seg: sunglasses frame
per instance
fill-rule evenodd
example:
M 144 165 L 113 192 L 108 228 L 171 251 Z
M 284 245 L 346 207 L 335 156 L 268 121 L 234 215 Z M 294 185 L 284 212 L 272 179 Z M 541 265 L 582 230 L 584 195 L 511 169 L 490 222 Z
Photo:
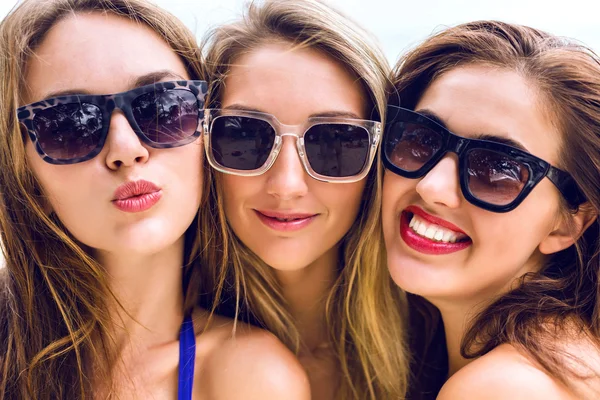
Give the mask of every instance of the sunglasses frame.
M 258 176 L 268 171 L 275 162 L 283 144 L 283 136 L 296 136 L 296 148 L 303 167 L 307 174 L 316 180 L 334 183 L 350 183 L 359 181 L 366 177 L 372 166 L 376 154 L 382 131 L 381 123 L 376 121 L 349 118 L 329 117 L 311 117 L 305 123 L 298 125 L 284 125 L 273 115 L 261 112 L 241 110 L 223 109 L 205 109 L 204 128 L 204 142 L 207 159 L 212 167 L 216 170 L 223 173 L 240 176 Z M 367 132 L 370 145 L 369 146 L 367 158 L 363 167 L 359 173 L 351 176 L 339 177 L 333 177 L 319 174 L 312 169 L 304 146 L 304 136 L 312 127 L 327 124 L 347 124 L 363 128 Z M 267 123 L 271 126 L 275 133 L 274 143 L 264 164 L 259 168 L 252 170 L 242 170 L 225 167 L 216 162 L 211 150 L 211 134 L 214 122 L 218 117 L 231 116 L 257 119 Z
M 459 179 L 462 193 L 466 200 L 472 204 L 489 211 L 500 213 L 512 211 L 524 200 L 531 191 L 543 178 L 547 177 L 556 186 L 571 208 L 575 209 L 586 200 L 573 179 L 568 173 L 554 167 L 549 163 L 527 152 L 509 145 L 487 140 L 466 138 L 455 134 L 435 121 L 414 111 L 393 105 L 388 105 L 386 127 L 382 140 L 382 157 L 385 168 L 400 176 L 412 179 L 422 178 L 449 152 L 455 153 L 458 157 L 459 163 Z M 511 157 L 526 167 L 529 173 L 528 178 L 518 196 L 511 202 L 505 205 L 500 205 L 489 203 L 478 198 L 471 192 L 468 182 L 468 165 L 467 160 L 470 152 L 479 149 L 490 150 Z M 440 150 L 417 171 L 407 171 L 398 167 L 389 159 L 385 149 L 386 139 L 391 135 L 390 130 L 395 121 L 423 125 L 441 136 L 442 142 Z
M 149 146 L 155 148 L 170 148 L 182 146 L 192 142 L 200 136 L 202 124 L 204 104 L 204 99 L 207 92 L 207 82 L 198 80 L 179 80 L 175 81 L 160 82 L 139 87 L 120 93 L 105 95 L 67 95 L 47 99 L 17 108 L 17 116 L 19 121 L 27 130 L 29 136 L 38 154 L 48 163 L 59 165 L 65 165 L 79 163 L 92 159 L 101 152 L 108 134 L 112 112 L 116 109 L 122 110 L 131 127 L 140 140 Z M 101 110 L 103 121 L 108 121 L 102 127 L 96 147 L 87 155 L 70 159 L 58 159 L 47 155 L 40 145 L 34 123 L 34 119 L 37 112 L 60 105 L 74 103 L 85 103 L 94 105 Z M 189 91 L 196 97 L 198 105 L 198 124 L 194 134 L 179 141 L 171 143 L 158 143 L 149 139 L 140 128 L 133 115 L 131 103 L 140 96 L 149 93 L 172 90 L 181 89 Z

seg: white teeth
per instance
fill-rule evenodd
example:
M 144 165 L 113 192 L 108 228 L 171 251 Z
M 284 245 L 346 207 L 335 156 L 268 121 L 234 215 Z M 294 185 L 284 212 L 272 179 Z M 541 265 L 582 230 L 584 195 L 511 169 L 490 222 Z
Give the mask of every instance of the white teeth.
M 435 226 L 429 226 L 426 231 L 425 234 L 426 237 L 430 239 L 433 239 L 437 230 Z
M 442 237 L 441 241 L 448 242 L 450 241 L 450 239 L 453 235 L 450 231 L 446 231 L 445 233 L 444 231 L 443 238 Z
M 413 227 L 417 221 L 415 218 L 412 218 L 409 224 L 409 227 L 412 228 L 413 228 Z
M 420 222 L 416 219 L 413 218 L 412 220 L 414 221 L 413 228 L 413 230 L 417 231 L 420 224 Z
M 437 225 L 428 222 L 415 215 L 414 214 L 409 223 L 409 227 L 415 232 L 420 235 L 436 241 L 448 243 L 455 243 L 458 238 L 458 234 L 455 232 Z

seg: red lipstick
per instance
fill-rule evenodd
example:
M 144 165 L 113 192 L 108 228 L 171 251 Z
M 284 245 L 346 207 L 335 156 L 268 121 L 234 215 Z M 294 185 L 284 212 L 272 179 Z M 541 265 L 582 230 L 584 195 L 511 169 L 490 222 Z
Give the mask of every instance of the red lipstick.
M 441 255 L 453 253 L 469 247 L 472 243 L 471 239 L 459 228 L 453 224 L 440 218 L 430 215 L 420 208 L 413 206 L 409 206 L 401 213 L 400 220 L 400 234 L 404 242 L 411 248 L 424 254 L 433 255 Z M 459 234 L 459 241 L 452 243 L 448 243 L 434 240 L 421 236 L 409 227 L 409 214 L 413 213 L 417 215 L 424 220 L 428 222 L 453 231 Z
M 286 232 L 301 230 L 310 224 L 319 214 L 314 214 L 298 212 L 287 212 L 264 210 L 254 210 L 258 218 L 268 227 L 274 230 Z
M 409 206 L 403 211 L 417 215 L 421 218 L 431 223 L 451 230 L 455 232 L 460 233 L 467 236 L 465 232 L 461 229 L 455 225 L 447 221 L 435 216 L 429 214 L 419 207 L 415 206 Z
M 117 188 L 114 194 L 112 202 L 118 209 L 124 212 L 134 213 L 146 211 L 155 205 L 163 195 L 160 188 L 151 182 L 143 180 L 137 180 L 124 183 Z

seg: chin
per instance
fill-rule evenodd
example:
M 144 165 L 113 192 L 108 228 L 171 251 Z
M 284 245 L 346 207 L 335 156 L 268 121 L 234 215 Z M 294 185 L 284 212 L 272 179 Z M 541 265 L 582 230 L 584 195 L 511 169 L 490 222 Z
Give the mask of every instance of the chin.
M 164 221 L 146 221 L 146 223 L 134 225 L 124 229 L 118 229 L 111 235 L 107 235 L 112 239 L 106 244 L 120 252 L 127 252 L 127 251 L 141 255 L 148 255 L 160 253 L 169 249 L 179 241 L 182 241 L 186 231 L 183 226 L 175 226 L 172 224 L 165 224 Z
M 178 243 L 178 239 L 183 240 L 183 236 L 177 237 L 166 237 L 162 236 L 156 237 L 145 236 L 143 237 L 123 237 L 112 242 L 109 246 L 113 248 L 115 253 L 132 254 L 136 254 L 140 256 L 149 256 L 158 254 L 169 251 Z M 106 250 L 112 251 L 110 248 Z
M 297 271 L 305 268 L 313 262 L 307 260 L 303 260 L 302 257 L 295 256 L 293 253 L 277 254 L 270 252 L 263 257 L 259 256 L 263 262 L 264 262 L 270 267 L 278 271 Z
M 421 296 L 425 298 L 456 297 L 461 291 L 457 289 L 453 283 L 455 280 L 449 267 L 438 266 L 420 262 L 407 256 L 403 256 L 388 254 L 388 268 L 391 278 L 400 288 L 409 293 Z

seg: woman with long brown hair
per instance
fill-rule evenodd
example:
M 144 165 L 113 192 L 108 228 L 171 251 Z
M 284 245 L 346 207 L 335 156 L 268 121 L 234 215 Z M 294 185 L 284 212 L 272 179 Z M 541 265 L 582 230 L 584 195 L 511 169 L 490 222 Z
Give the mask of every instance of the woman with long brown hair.
M 205 201 L 210 174 L 203 172 L 203 152 L 200 123 L 204 115 L 205 73 L 193 35 L 171 15 L 143 0 L 24 0 L 0 24 L 0 230 L 6 265 L 0 277 L 0 397 L 6 399 L 162 398 L 169 399 L 309 398 L 306 376 L 292 354 L 269 333 L 238 325 L 235 338 L 233 321 L 213 317 L 195 306 L 202 269 L 198 261 L 198 209 Z
M 484 20 L 441 31 L 401 58 L 393 75 L 395 88 L 388 106 L 387 125 L 381 147 L 385 168 L 382 215 L 389 270 L 394 281 L 411 295 L 413 313 L 427 331 L 414 327 L 412 343 L 417 360 L 411 398 L 434 397 L 443 383 L 438 399 L 594 399 L 600 397 L 599 242 L 600 178 L 600 58 L 581 45 L 528 27 Z M 437 386 L 430 381 L 432 371 L 440 378 Z
M 388 70 L 387 61 L 369 35 L 350 20 L 322 2 L 307 0 L 272 1 L 251 3 L 241 20 L 217 28 L 209 37 L 206 61 L 210 76 L 209 103 L 205 125 L 206 157 L 217 171 L 202 226 L 205 248 L 219 247 L 218 259 L 208 259 L 203 263 L 214 268 L 213 280 L 203 292 L 211 294 L 215 286 L 226 290 L 213 295 L 232 305 L 231 313 L 271 331 L 297 354 L 308 373 L 314 399 L 396 399 L 404 397 L 407 373 L 403 318 L 404 298 L 385 270 L 380 225 L 380 169 L 373 165 L 379 141 L 385 104 Z

